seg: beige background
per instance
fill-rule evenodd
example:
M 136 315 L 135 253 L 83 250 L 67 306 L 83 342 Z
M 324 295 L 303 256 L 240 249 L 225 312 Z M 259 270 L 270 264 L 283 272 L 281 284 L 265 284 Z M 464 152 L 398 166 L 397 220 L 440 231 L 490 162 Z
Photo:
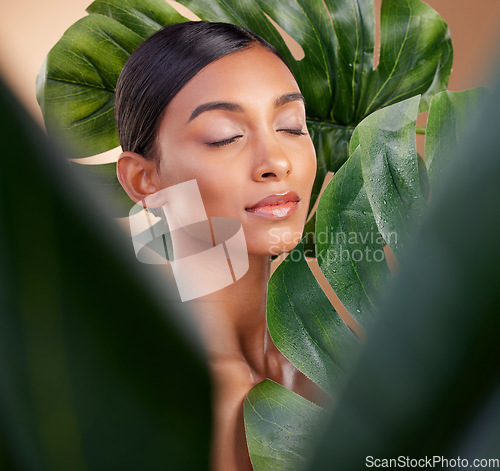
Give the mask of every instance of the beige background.
M 86 14 L 85 9 L 92 0 L 3 0 L 0 18 L 0 72 L 34 115 L 41 121 L 41 116 L 35 98 L 35 79 L 45 56 L 69 26 Z M 453 90 L 460 90 L 488 83 L 488 77 L 492 68 L 492 57 L 496 57 L 496 44 L 499 43 L 500 35 L 498 31 L 500 23 L 500 0 L 428 0 L 427 3 L 437 10 L 450 26 L 455 52 L 455 60 L 449 88 Z M 381 0 L 376 0 L 376 4 L 380 5 Z

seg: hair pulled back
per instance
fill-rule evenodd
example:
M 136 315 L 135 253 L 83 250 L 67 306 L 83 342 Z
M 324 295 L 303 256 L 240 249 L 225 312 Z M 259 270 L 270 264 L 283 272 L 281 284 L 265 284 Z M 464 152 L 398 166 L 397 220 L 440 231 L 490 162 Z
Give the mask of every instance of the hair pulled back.
M 245 49 L 256 43 L 262 45 L 283 60 L 275 48 L 261 37 L 241 27 L 226 23 L 216 23 L 198 21 L 174 24 L 166 27 L 153 35 L 140 45 L 126 62 L 117 82 L 115 98 L 115 113 L 120 143 L 123 150 L 135 152 L 147 158 L 155 156 L 155 139 L 158 127 L 167 106 L 185 84 L 207 65 L 231 53 Z

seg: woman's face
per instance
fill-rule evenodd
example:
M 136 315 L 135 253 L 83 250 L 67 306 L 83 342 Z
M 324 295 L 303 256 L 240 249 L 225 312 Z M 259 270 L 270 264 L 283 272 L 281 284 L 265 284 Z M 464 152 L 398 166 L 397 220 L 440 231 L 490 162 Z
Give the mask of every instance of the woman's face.
M 230 54 L 210 64 L 187 83 L 169 104 L 158 131 L 157 144 L 160 160 L 158 171 L 160 186 L 164 188 L 193 179 L 197 181 L 208 217 L 232 217 L 241 221 L 245 235 L 249 254 L 273 255 L 291 250 L 299 240 L 306 218 L 316 167 L 315 151 L 306 126 L 304 103 L 295 79 L 282 61 L 262 46 L 256 45 L 248 49 Z

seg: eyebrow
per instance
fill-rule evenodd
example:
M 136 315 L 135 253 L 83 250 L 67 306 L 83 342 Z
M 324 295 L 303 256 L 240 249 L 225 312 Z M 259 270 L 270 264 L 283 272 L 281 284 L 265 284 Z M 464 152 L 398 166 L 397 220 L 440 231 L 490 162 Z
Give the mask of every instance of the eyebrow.
M 192 121 L 198 116 L 203 113 L 207 111 L 216 110 L 222 110 L 234 112 L 243 112 L 243 108 L 239 105 L 234 103 L 222 102 L 210 102 L 197 106 L 189 117 L 188 122 Z
M 275 103 L 275 107 L 277 108 L 291 102 L 296 101 L 302 102 L 302 103 L 305 107 L 305 100 L 304 96 L 300 93 L 291 93 L 289 94 L 285 94 L 276 99 Z
M 207 111 L 216 110 L 221 110 L 240 113 L 243 112 L 243 108 L 239 105 L 235 103 L 223 102 L 210 102 L 199 105 L 191 114 L 188 120 L 188 123 L 193 120 L 201 114 Z M 277 108 L 283 106 L 288 103 L 295 101 L 300 101 L 305 105 L 305 99 L 301 93 L 288 93 L 290 94 L 285 94 L 279 97 L 275 100 L 275 107 Z

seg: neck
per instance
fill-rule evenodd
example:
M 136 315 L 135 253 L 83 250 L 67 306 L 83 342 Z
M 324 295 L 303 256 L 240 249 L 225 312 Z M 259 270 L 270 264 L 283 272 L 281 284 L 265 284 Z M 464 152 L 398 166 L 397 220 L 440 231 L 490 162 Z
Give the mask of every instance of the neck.
M 243 360 L 253 369 L 258 371 L 265 367 L 265 353 L 268 342 L 266 315 L 266 302 L 267 286 L 270 270 L 270 257 L 249 255 L 249 270 L 241 279 L 229 286 L 212 294 L 190 302 L 200 327 L 207 351 L 210 364 L 219 360 Z

